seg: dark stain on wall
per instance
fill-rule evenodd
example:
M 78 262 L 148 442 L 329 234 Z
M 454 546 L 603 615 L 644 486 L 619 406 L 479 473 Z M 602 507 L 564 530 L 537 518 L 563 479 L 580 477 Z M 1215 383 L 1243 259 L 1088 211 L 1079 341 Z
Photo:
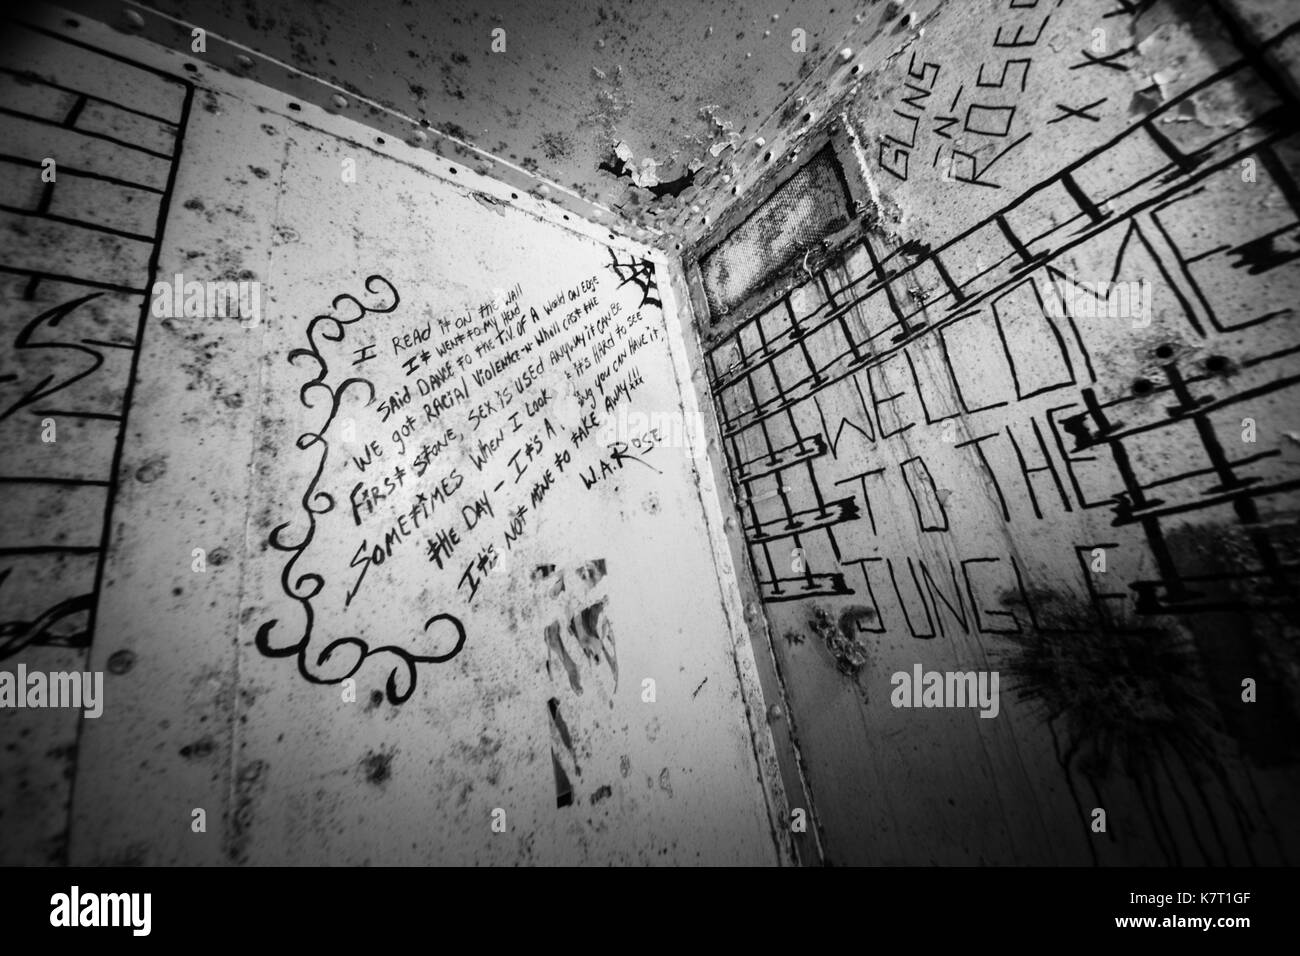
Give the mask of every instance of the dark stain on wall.
M 226 856 L 233 862 L 241 864 L 247 862 L 253 827 L 256 820 L 256 802 L 266 788 L 266 777 L 269 767 L 266 761 L 256 760 L 242 766 L 237 774 L 233 808 L 230 813 L 225 835 Z
M 371 750 L 361 759 L 360 768 L 365 780 L 372 785 L 380 786 L 387 782 L 392 776 L 392 763 L 395 751 L 382 749 L 377 751 Z

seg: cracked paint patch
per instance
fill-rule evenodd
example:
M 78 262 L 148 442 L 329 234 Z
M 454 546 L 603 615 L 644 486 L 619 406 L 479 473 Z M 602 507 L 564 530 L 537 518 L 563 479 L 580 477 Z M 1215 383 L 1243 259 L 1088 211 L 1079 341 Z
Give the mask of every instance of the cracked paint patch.
M 612 627 L 605 615 L 607 597 L 601 600 L 585 608 L 569 619 L 569 632 L 574 635 L 587 658 L 597 665 L 601 663 L 602 653 L 610 669 L 614 679 L 614 690 L 618 687 L 618 666 L 615 651 Z
M 644 157 L 639 164 L 634 164 L 634 154 L 625 142 L 620 141 L 614 145 L 610 157 L 599 163 L 598 168 L 616 176 L 629 178 L 635 186 L 647 190 L 656 198 L 667 196 L 676 197 L 692 185 L 702 164 L 697 161 L 688 163 L 686 172 L 674 179 L 665 181 L 660 179 L 658 171 L 659 163 L 651 157 Z
M 567 633 L 581 650 L 584 658 L 598 667 L 603 663 L 607 664 L 613 678 L 613 689 L 617 690 L 618 668 L 613 627 L 607 615 L 607 597 L 603 597 L 567 615 Z M 566 644 L 559 618 L 547 624 L 543 632 L 547 653 L 547 674 L 554 679 L 557 670 L 562 669 L 572 690 L 579 695 L 583 693 L 582 680 L 578 665 Z M 534 583 L 555 577 L 548 588 L 548 598 L 555 599 L 566 593 L 563 572 L 555 573 L 555 565 L 543 565 L 536 568 L 531 576 Z M 580 565 L 573 572 L 589 591 L 606 575 L 606 566 L 603 558 Z
M 547 650 L 546 671 L 558 692 L 547 700 L 557 808 L 572 806 L 579 798 L 572 780 L 581 776 L 575 734 L 563 715 L 561 695 L 567 692 L 583 695 L 582 662 L 586 662 L 596 674 L 608 666 L 613 679 L 611 694 L 618 688 L 618 667 L 612 626 L 606 614 L 608 596 L 592 600 L 592 592 L 607 575 L 607 565 L 605 559 L 594 559 L 573 567 L 568 575 L 580 582 L 577 592 L 566 587 L 566 573 L 552 564 L 537 565 L 530 574 L 530 581 L 539 592 L 541 604 L 551 603 L 554 616 L 542 631 Z M 590 797 L 592 804 L 613 794 L 607 784 Z M 580 656 L 569 652 L 574 643 L 581 651 Z M 589 746 L 581 750 L 590 757 Z
M 855 678 L 868 661 L 864 650 L 855 639 L 851 623 L 855 623 L 856 619 L 850 618 L 850 622 L 842 621 L 839 626 L 824 607 L 817 606 L 813 610 L 809 625 L 814 634 L 822 640 L 834 659 L 838 670 L 847 676 Z
M 555 745 L 556 736 L 567 755 L 567 760 L 574 768 L 575 774 L 580 774 L 571 733 L 560 711 L 559 698 L 551 697 L 548 702 L 552 740 L 551 752 L 556 789 L 556 807 L 561 808 L 573 804 L 573 787 Z

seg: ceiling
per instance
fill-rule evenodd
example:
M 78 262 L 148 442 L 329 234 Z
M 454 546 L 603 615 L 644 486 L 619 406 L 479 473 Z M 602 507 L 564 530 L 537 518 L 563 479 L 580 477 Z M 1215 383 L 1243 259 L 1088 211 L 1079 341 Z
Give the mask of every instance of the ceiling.
M 903 4 L 861 0 L 474 0 L 380 0 L 329 2 L 291 0 L 147 0 L 148 6 L 307 72 L 528 170 L 618 214 L 623 219 L 680 237 L 713 192 L 720 192 L 744 163 L 761 161 L 753 149 L 756 132 L 776 119 L 797 117 L 801 99 L 863 24 L 877 34 Z M 792 50 L 796 28 L 806 31 L 805 54 Z M 504 29 L 505 52 L 492 52 L 495 29 Z

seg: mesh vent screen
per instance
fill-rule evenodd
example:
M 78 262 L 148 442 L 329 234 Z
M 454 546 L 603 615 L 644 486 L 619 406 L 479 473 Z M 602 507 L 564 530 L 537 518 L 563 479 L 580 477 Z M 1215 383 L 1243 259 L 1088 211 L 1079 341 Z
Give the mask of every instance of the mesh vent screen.
M 846 225 L 849 219 L 848 197 L 833 149 L 829 145 L 821 150 L 724 239 L 701 259 L 699 264 L 710 312 L 716 317 L 741 305 L 805 249 Z

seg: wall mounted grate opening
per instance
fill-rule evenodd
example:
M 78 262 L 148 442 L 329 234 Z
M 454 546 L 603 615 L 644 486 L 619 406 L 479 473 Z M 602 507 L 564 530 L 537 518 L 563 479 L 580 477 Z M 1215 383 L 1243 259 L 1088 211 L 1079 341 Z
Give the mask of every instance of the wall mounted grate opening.
M 738 308 L 778 277 L 780 272 L 808 249 L 849 223 L 851 215 L 848 188 L 833 147 L 828 143 L 765 200 L 731 232 L 698 260 L 707 303 L 714 320 Z

